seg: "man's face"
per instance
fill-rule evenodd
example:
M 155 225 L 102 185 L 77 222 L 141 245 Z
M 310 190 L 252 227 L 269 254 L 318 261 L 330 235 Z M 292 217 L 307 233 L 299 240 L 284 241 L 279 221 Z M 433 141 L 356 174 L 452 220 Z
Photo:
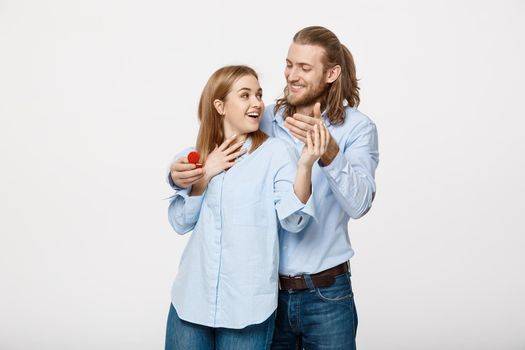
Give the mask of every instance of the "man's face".
M 287 83 L 287 87 L 288 93 L 286 97 L 289 104 L 298 107 L 310 106 L 314 104 L 324 92 L 327 86 L 326 76 L 322 59 L 324 54 L 324 49 L 319 46 L 306 45 L 291 43 L 286 61 L 286 67 L 284 72 Z

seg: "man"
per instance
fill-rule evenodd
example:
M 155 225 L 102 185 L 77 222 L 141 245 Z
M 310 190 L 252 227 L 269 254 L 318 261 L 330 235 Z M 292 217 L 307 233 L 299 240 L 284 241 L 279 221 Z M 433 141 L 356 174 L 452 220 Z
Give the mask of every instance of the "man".
M 277 100 L 276 105 L 268 107 L 261 121 L 261 129 L 271 136 L 288 141 L 300 153 L 306 140 L 306 136 L 321 119 L 328 127 L 330 138 L 326 152 L 322 155 L 312 171 L 312 198 L 309 204 L 313 206 L 315 220 L 311 220 L 302 233 L 280 232 L 280 289 L 275 332 L 271 349 L 354 349 L 357 326 L 357 315 L 354 302 L 348 261 L 354 254 L 348 235 L 348 222 L 350 218 L 356 219 L 366 214 L 370 208 L 376 191 L 374 178 L 378 160 L 377 130 L 374 123 L 356 109 L 360 101 L 354 62 L 350 52 L 330 30 L 318 26 L 301 29 L 294 37 L 287 56 L 285 72 L 286 84 L 283 97 Z M 173 186 L 188 187 L 202 176 L 202 171 L 182 157 L 172 164 L 169 179 Z

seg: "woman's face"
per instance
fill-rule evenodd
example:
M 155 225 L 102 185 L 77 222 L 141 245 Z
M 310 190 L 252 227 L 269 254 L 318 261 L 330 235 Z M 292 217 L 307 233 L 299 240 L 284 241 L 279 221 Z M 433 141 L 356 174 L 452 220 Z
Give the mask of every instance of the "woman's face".
M 247 134 L 258 130 L 264 108 L 264 104 L 262 100 L 262 90 L 257 79 L 251 75 L 245 75 L 239 79 L 233 84 L 231 89 L 223 102 L 216 106 L 220 114 L 224 115 L 224 125 L 225 137 L 227 138 L 236 133 L 238 136 Z

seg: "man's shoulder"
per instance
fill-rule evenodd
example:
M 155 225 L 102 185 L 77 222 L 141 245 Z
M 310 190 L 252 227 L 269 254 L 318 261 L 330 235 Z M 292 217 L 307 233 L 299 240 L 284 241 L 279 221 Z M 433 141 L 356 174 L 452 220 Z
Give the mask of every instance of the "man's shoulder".
M 275 104 L 271 104 L 267 106 L 266 105 L 263 115 L 263 119 L 273 120 L 275 117 Z
M 274 109 L 275 105 L 271 104 L 272 105 L 266 106 L 266 107 L 261 120 L 260 125 L 260 129 L 264 132 L 268 134 L 270 136 L 275 136 L 273 135 L 272 122 L 274 121 L 275 117 Z
M 364 135 L 372 133 L 373 134 L 378 133 L 375 124 L 370 117 L 366 115 L 354 107 L 346 107 L 345 109 L 345 114 L 344 123 L 337 125 L 331 125 L 331 130 L 332 136 L 334 136 L 338 143 L 346 143 L 356 139 Z
M 357 126 L 371 125 L 375 125 L 371 118 L 360 111 L 356 108 L 347 106 L 345 109 L 345 118 L 344 123 L 340 126 L 346 126 L 351 128 Z

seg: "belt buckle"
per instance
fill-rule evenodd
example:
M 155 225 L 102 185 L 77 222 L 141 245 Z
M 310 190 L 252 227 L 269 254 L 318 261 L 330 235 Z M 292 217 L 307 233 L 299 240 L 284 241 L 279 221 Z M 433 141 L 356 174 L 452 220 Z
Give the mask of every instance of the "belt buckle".
M 282 276 L 288 279 L 296 280 L 299 279 L 304 279 L 303 275 L 291 276 L 293 275 L 288 275 L 286 276 Z M 281 286 L 280 279 L 279 280 L 279 290 L 283 290 Z M 295 290 L 293 289 L 285 289 L 289 292 L 293 292 Z

